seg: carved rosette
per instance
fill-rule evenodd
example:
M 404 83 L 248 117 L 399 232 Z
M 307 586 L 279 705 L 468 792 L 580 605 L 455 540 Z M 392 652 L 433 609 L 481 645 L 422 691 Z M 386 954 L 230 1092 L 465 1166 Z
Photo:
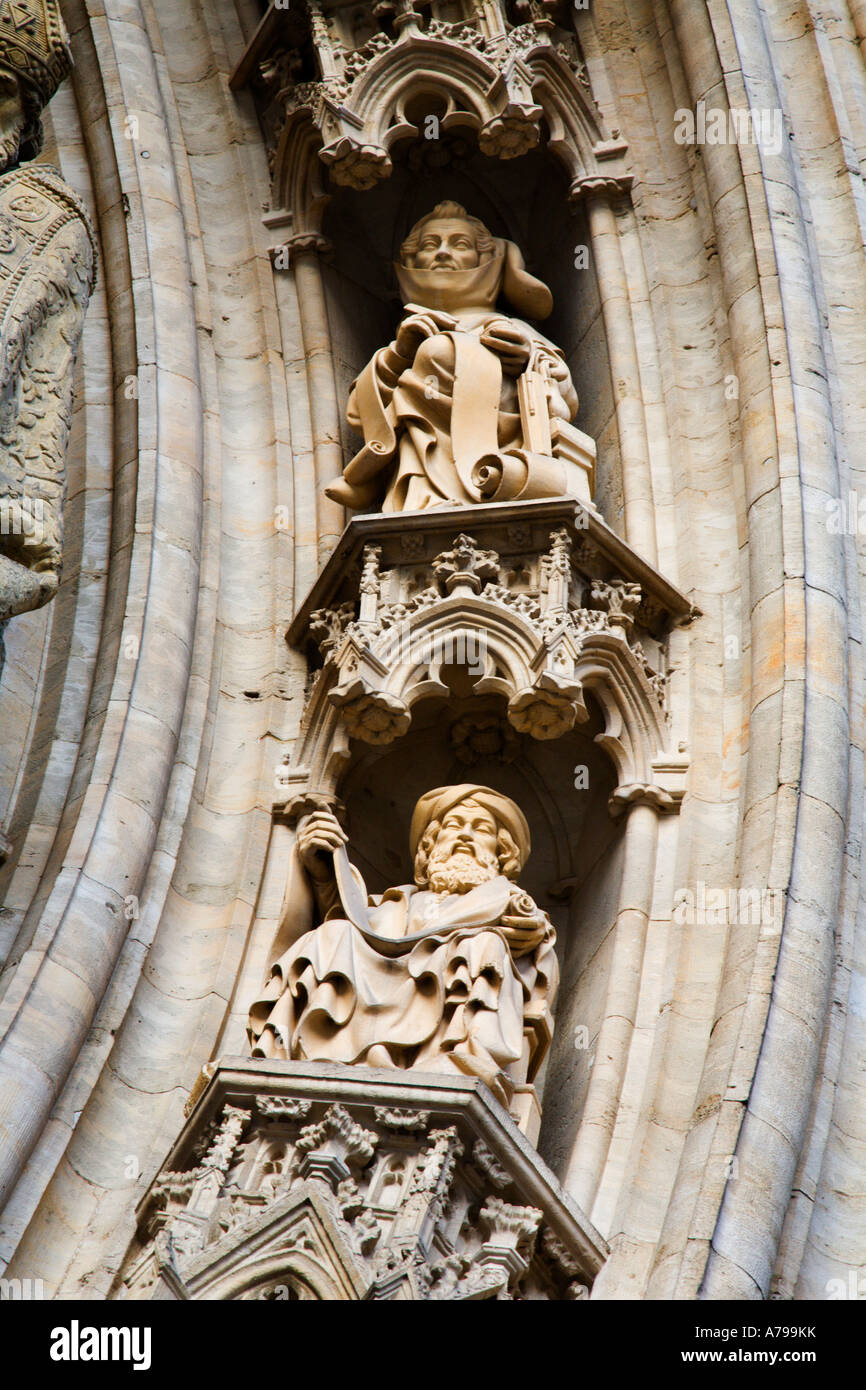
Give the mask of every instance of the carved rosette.
M 139 1231 L 114 1295 L 127 1298 L 258 1299 L 291 1300 L 316 1298 L 562 1300 L 586 1296 L 607 1252 L 600 1237 L 566 1200 L 551 1174 L 521 1146 L 510 1120 L 480 1097 L 480 1084 L 454 1086 L 434 1077 L 400 1087 L 400 1105 L 377 1103 L 381 1083 L 365 1068 L 341 1068 L 354 1079 L 328 1096 L 328 1085 L 309 1064 L 294 1066 L 288 1078 L 245 1063 L 246 1073 L 231 1072 L 232 1102 L 213 1097 L 223 1078 L 219 1067 L 209 1093 L 196 1106 L 187 1130 L 139 1207 Z

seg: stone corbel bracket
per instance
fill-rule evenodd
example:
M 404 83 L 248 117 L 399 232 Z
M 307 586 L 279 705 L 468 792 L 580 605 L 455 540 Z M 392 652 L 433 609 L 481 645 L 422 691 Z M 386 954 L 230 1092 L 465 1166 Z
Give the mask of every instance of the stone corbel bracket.
M 477 696 L 502 696 L 512 728 L 537 739 L 556 739 L 590 718 L 585 697 L 590 692 L 604 716 L 604 729 L 595 736 L 616 767 L 618 786 L 610 802 L 615 816 L 638 802 L 676 811 L 684 793 L 687 760 L 671 747 L 666 705 L 666 632 L 694 614 L 690 602 L 614 535 L 594 511 L 569 498 L 422 513 L 355 517 L 286 635 L 322 667 L 313 684 L 294 759 L 278 768 L 275 810 L 285 812 L 290 802 L 311 792 L 332 797 L 352 739 L 375 745 L 389 744 L 409 731 L 414 704 L 429 697 L 450 698 L 449 678 L 458 667 Z
M 197 1099 L 178 1139 L 137 1209 L 137 1232 L 111 1296 L 135 1300 L 365 1300 L 587 1299 L 609 1252 L 606 1243 L 479 1080 L 329 1064 L 224 1058 Z

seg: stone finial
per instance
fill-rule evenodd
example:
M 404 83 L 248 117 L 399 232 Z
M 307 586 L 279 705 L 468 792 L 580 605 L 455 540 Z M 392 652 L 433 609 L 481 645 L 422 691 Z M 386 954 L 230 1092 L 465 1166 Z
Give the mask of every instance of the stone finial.
M 443 552 L 434 559 L 433 568 L 438 580 L 443 584 L 447 593 L 460 592 L 476 594 L 480 593 L 484 583 L 499 578 L 499 556 L 495 551 L 480 549 L 473 537 L 461 533 L 455 540 L 451 550 Z
M 300 1155 L 299 1176 L 323 1178 L 335 1192 L 338 1184 L 350 1176 L 350 1167 L 363 1168 L 371 1161 L 378 1139 L 377 1135 L 355 1123 L 343 1106 L 336 1104 L 329 1108 L 321 1122 L 307 1127 L 300 1132 L 295 1151 Z

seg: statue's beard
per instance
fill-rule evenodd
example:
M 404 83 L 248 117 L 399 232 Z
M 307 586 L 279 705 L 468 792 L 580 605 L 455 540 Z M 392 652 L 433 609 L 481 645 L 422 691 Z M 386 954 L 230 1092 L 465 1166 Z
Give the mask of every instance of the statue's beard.
M 489 852 L 461 849 L 452 852 L 444 851 L 438 854 L 435 847 L 430 856 L 427 871 L 429 887 L 434 892 L 462 893 L 497 876 L 500 870 L 497 856 Z

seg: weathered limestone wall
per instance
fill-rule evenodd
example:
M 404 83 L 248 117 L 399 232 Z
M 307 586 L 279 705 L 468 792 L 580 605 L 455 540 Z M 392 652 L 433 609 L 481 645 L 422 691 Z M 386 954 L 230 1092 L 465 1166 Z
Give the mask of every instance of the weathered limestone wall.
M 578 19 L 592 85 L 608 127 L 623 134 L 634 179 L 631 207 L 588 200 L 573 225 L 592 251 L 576 334 L 582 427 L 598 432 L 601 507 L 609 523 L 694 601 L 702 616 L 675 636 L 671 728 L 691 758 L 688 795 L 678 818 L 633 814 L 616 884 L 606 875 L 580 937 L 552 1064 L 579 1108 L 545 1117 L 546 1155 L 613 1249 L 594 1297 L 815 1297 L 865 1259 L 866 944 L 859 898 L 863 773 L 860 536 L 830 530 L 827 503 L 863 487 L 866 8 L 858 2 L 596 0 Z M 288 617 L 315 577 L 319 543 L 336 521 L 317 504 L 313 465 L 317 404 L 311 405 L 296 298 L 305 273 L 272 272 L 261 215 L 269 193 L 265 156 L 251 101 L 227 82 L 259 17 L 255 4 L 68 0 L 76 73 L 51 106 L 49 150 L 91 209 L 101 244 L 100 281 L 86 321 L 70 459 L 69 560 L 58 600 L 10 626 L 1 692 L 0 809 L 15 849 L 1 872 L 0 976 L 0 1256 L 14 1275 L 40 1278 L 60 1296 L 104 1297 L 130 1237 L 134 1205 L 179 1130 L 183 1103 L 202 1063 L 239 1043 L 281 903 L 290 832 L 269 825 L 274 765 L 296 733 L 305 687 L 301 660 L 282 641 Z M 788 890 L 784 924 L 680 923 L 671 912 L 675 890 L 698 883 Z M 703 100 L 709 108 L 782 110 L 782 148 L 675 142 L 676 112 Z M 311 374 L 330 370 L 325 316 Z M 655 882 L 628 866 L 645 864 L 658 835 Z M 592 1024 L 586 1053 L 564 1033 Z

